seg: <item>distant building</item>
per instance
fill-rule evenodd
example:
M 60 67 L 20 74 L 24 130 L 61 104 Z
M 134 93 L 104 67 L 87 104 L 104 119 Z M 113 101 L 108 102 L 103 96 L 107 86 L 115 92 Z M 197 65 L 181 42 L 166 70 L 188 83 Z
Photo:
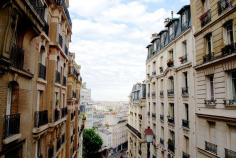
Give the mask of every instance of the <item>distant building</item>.
M 92 128 L 93 126 L 93 106 L 91 98 L 91 89 L 89 89 L 86 87 L 86 83 L 83 83 L 82 88 L 81 86 L 80 99 L 80 111 L 85 113 L 86 117 L 86 121 L 85 128 Z

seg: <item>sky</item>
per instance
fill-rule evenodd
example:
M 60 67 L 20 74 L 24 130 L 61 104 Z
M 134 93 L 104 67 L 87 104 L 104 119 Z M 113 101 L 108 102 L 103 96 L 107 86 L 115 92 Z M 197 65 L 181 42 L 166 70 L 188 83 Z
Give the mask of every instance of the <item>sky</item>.
M 88 88 L 90 88 L 92 92 L 92 99 L 96 101 L 128 101 L 128 97 L 134 84 L 145 80 L 145 64 L 147 53 L 146 47 L 150 41 L 152 33 L 157 33 L 163 29 L 164 29 L 164 19 L 172 16 L 170 11 L 174 11 L 174 15 L 183 6 L 190 3 L 189 0 L 70 0 L 70 5 L 69 9 L 72 20 L 72 41 L 70 45 L 70 51 L 76 53 L 76 62 L 81 65 L 81 75 Z

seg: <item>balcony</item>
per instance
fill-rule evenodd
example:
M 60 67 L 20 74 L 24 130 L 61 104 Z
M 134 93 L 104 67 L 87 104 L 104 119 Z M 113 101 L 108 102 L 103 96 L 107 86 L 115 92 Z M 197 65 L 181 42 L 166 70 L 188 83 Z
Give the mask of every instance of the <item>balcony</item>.
M 232 53 L 236 53 L 236 43 L 232 43 L 232 44 L 227 45 L 221 49 L 222 53 L 222 56 L 226 56 L 232 54 Z
M 10 59 L 13 67 L 14 67 L 21 70 L 23 69 L 24 61 L 24 51 L 23 49 L 18 47 L 14 45 L 12 47 Z
M 147 116 L 150 116 L 150 112 L 146 113 L 149 115 Z
M 34 117 L 35 120 L 34 121 L 35 127 L 39 128 L 40 126 L 45 125 L 48 123 L 48 111 L 46 110 L 42 111 L 36 111 L 34 115 L 35 119 Z
M 217 145 L 214 144 L 209 142 L 205 141 L 205 150 L 210 152 L 216 155 L 217 155 Z
M 45 80 L 46 78 L 46 66 L 41 63 L 39 63 L 39 72 L 38 77 Z
M 127 124 L 127 126 L 129 129 L 130 130 L 135 134 L 137 135 L 135 136 L 138 136 L 141 140 L 141 134 L 138 130 L 131 126 L 132 125 Z
M 156 94 L 154 90 L 152 93 L 152 98 L 155 99 L 156 98 Z
M 61 47 L 62 48 L 63 43 L 63 39 L 62 35 L 59 34 L 58 36 L 58 40 L 59 44 Z
M 232 7 L 232 3 L 231 0 L 219 0 L 218 3 L 218 13 L 219 15 L 226 10 Z
M 236 152 L 228 149 L 225 149 L 225 158 L 235 158 L 236 156 Z
M 215 99 L 212 99 L 208 100 L 204 100 L 205 105 L 208 106 L 215 107 L 216 105 L 216 100 Z
M 160 73 L 163 73 L 163 67 L 159 67 Z
M 190 155 L 188 153 L 184 152 L 182 152 L 182 158 L 190 158 Z
M 5 123 L 4 128 L 5 126 L 4 131 L 4 137 L 7 138 L 16 134 L 19 134 L 20 132 L 20 115 L 18 112 L 17 114 L 5 115 Z
M 227 106 L 232 107 L 236 107 L 236 99 L 224 99 L 223 102 L 224 100 L 224 105 Z
M 160 144 L 164 145 L 164 139 L 162 138 L 160 138 Z
M 164 91 L 162 89 L 160 92 L 160 97 L 164 97 Z
M 156 118 L 156 114 L 154 113 L 152 113 L 152 118 Z
M 182 119 L 182 127 L 189 128 L 189 121 L 184 119 Z
M 160 120 L 163 121 L 164 121 L 164 115 L 162 113 L 160 116 Z
M 41 1 L 35 0 L 31 0 L 28 2 L 30 2 L 35 11 L 43 22 L 45 22 L 45 18 L 44 20 L 45 14 L 45 6 Z
M 62 109 L 61 107 L 61 114 L 62 118 L 66 116 L 67 114 L 67 107 L 63 107 Z
M 153 71 L 152 74 L 152 76 L 156 76 L 156 71 Z
M 187 56 L 186 55 L 184 56 L 179 57 L 180 63 L 183 64 L 187 62 Z
M 168 120 L 168 123 L 175 124 L 175 121 L 173 116 L 167 116 Z
M 67 82 L 66 76 L 63 76 L 63 86 L 66 86 Z
M 61 83 L 61 73 L 58 71 L 56 71 L 56 75 L 55 82 L 59 84 Z
M 174 97 L 174 89 L 171 89 L 167 90 L 167 93 L 168 97 Z
M 173 140 L 169 139 L 168 140 L 168 150 L 172 152 L 173 154 L 175 151 L 175 144 Z
M 173 59 L 169 59 L 167 62 L 167 66 L 169 67 L 173 67 L 174 66 L 174 62 Z
M 211 61 L 214 60 L 214 54 L 212 53 L 210 53 L 203 56 L 203 63 L 206 63 Z
M 54 120 L 55 122 L 59 120 L 60 118 L 60 110 L 56 109 L 53 111 L 55 112 L 54 115 Z
M 183 87 L 182 90 L 182 97 L 188 97 L 189 96 L 188 91 L 188 87 Z
M 205 13 L 200 16 L 201 27 L 203 27 L 208 24 L 211 20 L 211 11 L 209 8 L 209 10 L 205 12 Z

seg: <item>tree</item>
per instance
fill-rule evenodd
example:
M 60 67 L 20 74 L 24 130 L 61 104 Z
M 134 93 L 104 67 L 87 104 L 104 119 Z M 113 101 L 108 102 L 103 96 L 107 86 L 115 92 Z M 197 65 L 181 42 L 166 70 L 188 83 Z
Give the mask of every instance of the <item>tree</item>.
M 83 158 L 96 158 L 96 154 L 97 155 L 99 150 L 100 150 L 103 143 L 102 138 L 96 133 L 95 129 L 85 129 L 83 133 Z

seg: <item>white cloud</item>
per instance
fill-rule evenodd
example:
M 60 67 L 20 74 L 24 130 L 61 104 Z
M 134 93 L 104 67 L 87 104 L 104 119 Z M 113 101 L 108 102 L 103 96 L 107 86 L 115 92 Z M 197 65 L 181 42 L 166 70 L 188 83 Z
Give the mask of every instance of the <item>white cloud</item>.
M 76 59 L 81 65 L 81 72 L 83 79 L 92 90 L 92 98 L 96 100 L 127 100 L 133 84 L 140 82 L 145 79 L 145 69 L 146 51 L 145 47 L 148 43 L 150 39 L 150 35 L 154 32 L 160 31 L 163 27 L 164 18 L 168 17 L 170 11 L 163 8 L 159 8 L 154 11 L 150 11 L 148 7 L 148 3 L 153 3 L 154 0 L 125 1 L 121 0 L 70 0 L 70 13 L 72 14 L 73 26 L 73 33 L 72 42 L 70 46 L 70 50 L 76 53 Z M 156 4 L 164 0 L 155 0 Z

